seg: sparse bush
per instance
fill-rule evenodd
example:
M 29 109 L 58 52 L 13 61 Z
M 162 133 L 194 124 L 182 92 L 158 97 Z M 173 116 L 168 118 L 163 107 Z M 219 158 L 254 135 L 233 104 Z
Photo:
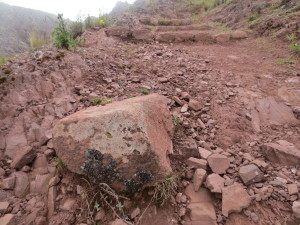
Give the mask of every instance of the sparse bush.
M 181 124 L 181 122 L 178 116 L 174 115 L 172 117 L 172 121 L 175 127 L 179 127 Z
M 154 199 L 160 203 L 162 205 L 169 199 L 176 194 L 177 184 L 177 178 L 174 176 L 170 176 L 166 178 L 161 182 L 156 183 L 154 189 Z
M 62 14 L 58 14 L 58 27 L 55 28 L 52 34 L 54 41 L 53 39 L 53 44 L 56 48 L 61 49 L 65 49 L 69 50 L 76 47 L 76 42 L 72 37 L 72 36 L 68 30 L 67 31 L 67 26 Z
M 45 37 L 39 34 L 35 31 L 32 31 L 29 35 L 29 39 L 30 45 L 32 49 L 38 49 L 48 44 L 46 43 L 49 43 L 49 41 L 47 41 Z
M 187 2 L 189 7 L 196 11 L 202 10 L 207 11 L 217 7 L 218 6 L 225 3 L 230 2 L 230 0 L 182 0 L 186 2 Z
M 76 21 L 71 23 L 70 25 L 70 29 L 71 31 L 70 30 L 73 39 L 75 39 L 83 34 L 84 30 L 84 28 L 82 18 L 80 14 L 77 17 Z

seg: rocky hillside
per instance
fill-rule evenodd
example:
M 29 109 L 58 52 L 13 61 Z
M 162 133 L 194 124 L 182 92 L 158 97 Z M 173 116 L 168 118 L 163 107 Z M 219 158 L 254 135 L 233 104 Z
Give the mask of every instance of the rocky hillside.
M 34 31 L 41 35 L 46 39 L 48 39 L 51 37 L 51 33 L 56 25 L 56 17 L 55 15 L 36 10 L 24 8 L 23 7 L 11 6 L 4 3 L 0 2 L 0 53 L 4 56 L 14 56 L 15 54 L 22 53 L 29 50 L 30 46 L 29 38 L 29 34 Z
M 87 31 L 83 35 L 85 41 L 83 46 L 73 51 L 50 49 L 32 52 L 9 60 L 0 70 L 0 225 L 88 225 L 92 224 L 123 225 L 298 225 L 300 221 L 300 72 L 300 61 L 281 40 L 255 36 L 243 26 L 236 30 L 211 22 L 210 15 L 194 18 L 188 8 L 179 15 L 174 13 L 183 10 L 175 3 L 165 10 L 175 14 L 167 18 L 162 12 L 152 15 L 146 8 L 143 15 L 137 7 L 132 14 L 123 10 L 113 16 L 121 22 L 109 28 Z M 161 6 L 170 1 L 156 1 L 153 7 L 162 10 Z

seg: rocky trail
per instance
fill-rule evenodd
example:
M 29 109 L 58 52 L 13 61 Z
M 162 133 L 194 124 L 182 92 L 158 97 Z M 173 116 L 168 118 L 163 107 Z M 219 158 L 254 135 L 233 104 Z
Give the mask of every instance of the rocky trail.
M 79 224 L 126 224 L 126 222 L 116 217 L 110 209 L 103 207 L 90 210 L 83 192 L 91 187 L 80 177 L 70 172 L 65 167 L 73 168 L 79 162 L 68 156 L 68 161 L 58 160 L 55 147 L 57 138 L 53 136 L 53 127 L 60 119 L 94 105 L 97 99 L 103 99 L 101 109 L 113 108 L 116 103 L 124 106 L 140 96 L 150 99 L 154 93 L 167 97 L 167 107 L 172 115 L 175 132 L 172 138 L 173 151 L 168 154 L 173 173 L 179 179 L 176 193 L 163 207 L 149 200 L 153 194 L 152 191 L 137 193 L 129 199 L 122 201 L 124 214 L 129 224 L 158 225 L 174 224 L 201 225 L 225 224 L 295 225 L 300 224 L 300 79 L 300 63 L 281 65 L 276 62 L 278 57 L 288 57 L 289 53 L 280 41 L 274 41 L 267 38 L 255 38 L 243 31 L 220 32 L 218 27 L 210 26 L 196 27 L 183 23 L 179 26 L 155 26 L 155 30 L 142 26 L 135 29 L 124 27 L 113 27 L 106 30 L 89 31 L 84 34 L 85 45 L 74 52 L 60 51 L 52 49 L 30 53 L 11 60 L 1 68 L 0 149 L 0 225 L 22 224 L 50 225 Z M 164 114 L 162 101 L 157 97 L 153 104 Z M 155 143 L 167 143 L 164 133 L 160 133 L 160 139 L 155 139 Z M 79 125 L 74 132 L 84 133 Z M 169 129 L 167 125 L 158 130 Z

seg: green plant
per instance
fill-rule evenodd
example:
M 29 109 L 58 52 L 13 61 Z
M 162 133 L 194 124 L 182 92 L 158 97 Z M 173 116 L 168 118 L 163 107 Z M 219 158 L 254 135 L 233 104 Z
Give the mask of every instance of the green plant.
M 69 50 L 76 47 L 76 42 L 72 37 L 72 36 L 68 30 L 67 31 L 67 26 L 62 14 L 58 14 L 58 27 L 55 28 L 52 34 L 54 41 L 53 39 L 53 44 L 56 48 L 61 49 L 65 49 Z
M 291 64 L 296 64 L 297 62 L 296 60 L 291 57 L 287 58 L 283 57 L 278 57 L 276 60 L 276 64 L 280 65 Z
M 177 184 L 177 179 L 176 177 L 171 175 L 172 176 L 169 176 L 162 181 L 155 184 L 154 189 L 154 199 L 159 202 L 161 206 L 165 204 L 166 201 L 176 194 Z
M 45 37 L 39 34 L 35 31 L 32 31 L 29 35 L 29 39 L 30 45 L 32 49 L 38 49 L 48 44 L 50 42 L 48 41 L 47 41 Z
M 257 16 L 253 14 L 251 15 L 249 15 L 248 18 L 248 22 L 251 22 L 257 19 Z
M 141 89 L 141 93 L 144 94 L 149 94 L 150 92 L 150 90 L 146 89 Z
M 102 99 L 98 98 L 94 98 L 93 100 L 93 104 L 97 105 L 102 103 Z
M 102 104 L 108 104 L 113 102 L 113 100 L 111 99 L 104 99 L 102 102 Z
M 83 34 L 84 30 L 84 27 L 82 17 L 80 14 L 78 14 L 75 22 L 72 22 L 70 25 L 70 32 L 72 36 L 73 39 L 75 39 Z
M 178 116 L 174 115 L 172 115 L 172 121 L 175 127 L 179 127 L 181 124 L 181 122 Z
M 5 57 L 0 54 L 0 66 L 5 64 L 6 62 L 5 58 L 3 58 Z
M 169 21 L 163 19 L 159 19 L 161 20 L 158 20 L 158 25 L 165 26 L 169 26 L 173 24 L 171 23 L 173 22 Z
M 293 35 L 289 35 L 287 36 L 288 40 L 292 43 L 289 46 L 289 47 L 294 54 L 296 55 L 300 55 L 300 41 L 295 34 L 291 34 Z M 297 32 L 300 33 L 300 31 Z
M 55 167 L 58 168 L 65 168 L 65 164 L 63 163 L 62 159 L 61 159 L 57 157 L 54 161 L 56 162 L 56 163 Z

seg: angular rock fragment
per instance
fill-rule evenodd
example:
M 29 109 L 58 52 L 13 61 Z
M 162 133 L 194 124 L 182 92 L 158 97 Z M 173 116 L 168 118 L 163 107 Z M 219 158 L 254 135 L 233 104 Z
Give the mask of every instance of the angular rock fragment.
M 2 214 L 6 213 L 10 204 L 10 203 L 6 201 L 4 202 L 0 202 L 0 213 Z
M 20 150 L 16 156 L 13 160 L 11 167 L 14 168 L 19 169 L 28 164 L 32 162 L 36 155 L 36 151 L 31 147 L 30 146 L 26 146 L 21 149 Z
M 246 208 L 250 205 L 251 201 L 250 197 L 246 191 L 242 186 L 242 185 L 238 183 L 234 183 L 233 185 L 226 187 L 223 188 L 222 193 L 222 214 L 227 217 L 230 213 L 235 212 L 240 212 L 243 210 L 242 209 Z
M 29 190 L 29 182 L 28 175 L 25 173 L 21 171 L 17 172 L 14 173 L 14 174 L 16 178 L 15 184 L 14 191 L 15 196 L 19 198 L 22 198 L 28 194 Z
M 223 174 L 227 172 L 225 171 L 229 168 L 230 164 L 230 159 L 225 156 L 221 154 L 212 154 L 212 155 L 208 157 L 208 163 L 213 172 L 219 174 Z
M 16 181 L 15 175 L 13 175 L 9 177 L 2 180 L 0 184 L 0 187 L 5 190 L 12 190 L 14 188 L 15 184 L 15 179 Z
M 15 214 L 5 214 L 4 216 L 0 218 L 0 224 L 3 225 L 17 225 L 17 222 Z
M 198 192 L 195 192 L 193 185 L 188 185 L 185 191 L 185 194 L 190 197 L 190 202 L 187 207 L 190 211 L 190 214 L 187 221 L 191 221 L 191 224 L 204 225 L 217 225 L 216 220 L 216 214 L 214 205 L 214 201 L 212 196 L 207 189 L 204 188 L 200 188 Z
M 194 168 L 201 168 L 205 170 L 206 170 L 207 166 L 207 161 L 205 160 L 192 157 L 190 157 L 190 158 L 186 160 L 186 163 L 189 167 Z
M 289 195 L 292 195 L 300 193 L 298 192 L 298 188 L 297 184 L 287 184 L 287 187 Z
M 264 177 L 263 173 L 260 170 L 256 165 L 252 164 L 244 166 L 242 166 L 239 171 L 239 174 L 245 185 L 246 185 L 262 181 Z
M 199 147 L 198 150 L 201 158 L 207 160 L 210 155 L 212 155 L 212 152 L 203 148 Z
M 296 218 L 300 218 L 300 201 L 294 201 L 292 206 L 292 210 L 294 215 Z
M 288 142 L 283 140 L 280 140 L 276 142 L 278 143 L 267 143 L 262 146 L 262 150 L 265 156 L 269 161 L 277 163 L 288 166 L 295 166 L 300 164 L 300 150 L 296 148 L 296 146 L 291 143 Z
M 204 181 L 205 181 L 207 174 L 206 170 L 199 168 L 201 169 L 196 169 L 194 174 L 193 179 L 194 190 L 197 191 L 198 191 Z
M 206 187 L 210 189 L 211 192 L 216 193 L 222 193 L 222 189 L 224 188 L 225 181 L 226 180 L 219 175 L 217 174 L 211 174 L 207 177 L 206 182 Z
M 191 99 L 189 102 L 188 106 L 190 106 L 188 107 L 195 111 L 197 111 L 201 110 L 202 106 L 202 105 L 199 101 Z
M 167 107 L 167 99 L 161 95 L 155 94 L 145 96 L 127 99 L 123 101 L 109 104 L 105 106 L 93 107 L 80 111 L 61 120 L 55 125 L 53 133 L 53 143 L 58 155 L 69 169 L 74 172 L 87 175 L 96 182 L 104 182 L 112 185 L 118 191 L 123 191 L 134 192 L 141 188 L 145 183 L 149 184 L 154 183 L 170 174 L 171 170 L 168 154 L 172 152 L 172 143 L 171 138 L 173 134 L 173 126 L 170 113 Z

